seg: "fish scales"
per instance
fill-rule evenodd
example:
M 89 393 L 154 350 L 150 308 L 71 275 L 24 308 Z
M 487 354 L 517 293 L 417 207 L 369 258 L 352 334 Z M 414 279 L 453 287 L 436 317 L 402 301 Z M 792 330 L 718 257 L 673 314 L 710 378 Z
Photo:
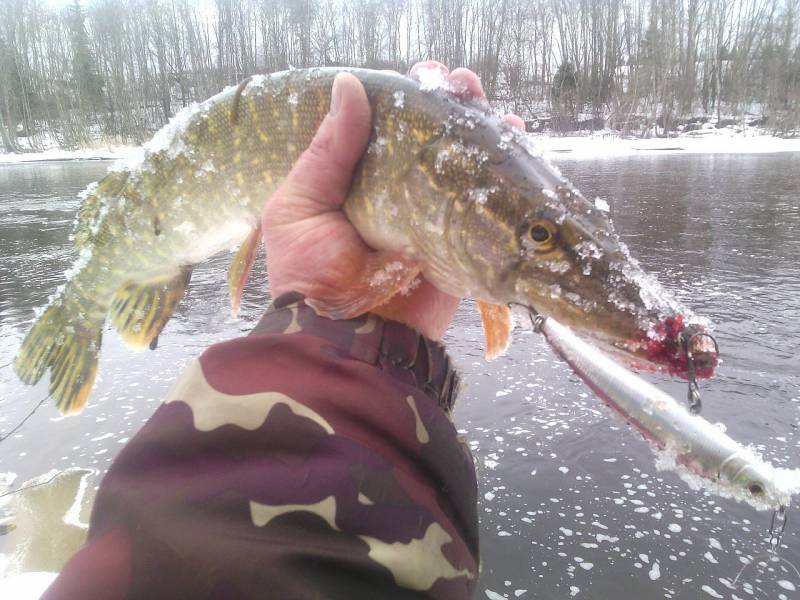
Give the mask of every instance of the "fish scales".
M 191 279 L 191 267 L 217 252 L 242 244 L 232 263 L 229 281 L 234 309 L 253 259 L 263 205 L 309 144 L 329 108 L 332 81 L 341 70 L 352 72 L 363 83 L 372 108 L 374 131 L 356 173 L 343 210 L 367 244 L 395 258 L 369 265 L 341 298 L 312 298 L 308 301 L 323 315 L 341 319 L 368 311 L 407 287 L 420 273 L 446 293 L 478 299 L 487 338 L 487 356 L 498 354 L 508 344 L 510 325 L 507 303 L 517 302 L 555 316 L 631 358 L 684 371 L 677 342 L 684 316 L 671 300 L 654 301 L 653 287 L 616 235 L 607 216 L 584 198 L 530 147 L 529 140 L 475 102 L 461 99 L 446 87 L 430 89 L 395 73 L 354 69 L 313 69 L 253 77 L 181 112 L 145 146 L 140 160 L 116 165 L 104 180 L 86 190 L 73 238 L 79 255 L 65 282 L 33 326 L 15 360 L 15 370 L 24 382 L 34 384 L 50 369 L 49 391 L 63 413 L 81 412 L 94 382 L 104 323 L 108 319 L 131 347 L 153 347 Z

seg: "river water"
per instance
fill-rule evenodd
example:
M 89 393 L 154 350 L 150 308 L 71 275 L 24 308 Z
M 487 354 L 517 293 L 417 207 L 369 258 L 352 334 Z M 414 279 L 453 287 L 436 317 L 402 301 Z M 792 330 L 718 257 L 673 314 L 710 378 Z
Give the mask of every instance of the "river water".
M 464 302 L 445 341 L 462 369 L 465 387 L 456 407 L 456 424 L 472 447 L 479 470 L 483 567 L 478 598 L 637 599 L 757 598 L 785 600 L 799 597 L 800 518 L 790 518 L 778 562 L 764 559 L 770 515 L 689 488 L 674 473 L 656 471 L 650 446 L 603 406 L 553 354 L 537 334 L 517 330 L 511 352 L 491 364 L 482 359 L 482 333 L 473 303 Z M 701 384 L 706 419 L 724 424 L 732 438 L 755 446 L 775 465 L 800 468 L 800 154 L 768 155 L 664 155 L 576 161 L 561 156 L 558 165 L 588 197 L 600 196 L 609 202 L 614 222 L 635 256 L 684 302 L 714 321 L 724 361 L 715 378 Z M 247 283 L 240 320 L 230 318 L 225 279 L 228 256 L 218 256 L 195 270 L 189 292 L 161 337 L 157 353 L 128 351 L 112 331 L 104 335 L 99 378 L 88 409 L 78 418 L 63 419 L 48 402 L 17 433 L 0 444 L 0 472 L 17 473 L 17 483 L 53 468 L 84 467 L 103 472 L 128 438 L 146 421 L 178 373 L 209 344 L 245 333 L 253 326 L 268 301 L 261 271 Z M 71 262 L 68 234 L 79 204 L 75 194 L 105 173 L 107 162 L 70 162 L 0 166 L 0 434 L 15 426 L 45 394 L 44 386 L 23 387 L 10 369 L 13 356 L 33 318 L 33 309 L 43 304 Z M 685 397 L 685 383 L 649 375 L 649 379 L 676 396 Z

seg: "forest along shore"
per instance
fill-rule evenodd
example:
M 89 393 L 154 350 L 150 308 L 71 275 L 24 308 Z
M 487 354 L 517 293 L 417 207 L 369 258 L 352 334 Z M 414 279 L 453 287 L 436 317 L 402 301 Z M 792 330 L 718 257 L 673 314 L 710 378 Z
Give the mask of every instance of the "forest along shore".
M 719 124 L 756 126 L 781 137 L 796 137 L 800 129 L 800 30 L 797 0 L 725 0 L 680 2 L 597 0 L 590 2 L 552 2 L 548 0 L 406 0 L 318 0 L 301 2 L 250 0 L 228 2 L 148 0 L 142 3 L 124 0 L 10 2 L 0 22 L 0 150 L 8 152 L 85 147 L 103 139 L 123 144 L 143 142 L 183 106 L 205 99 L 252 74 L 319 66 L 356 66 L 405 72 L 417 61 L 432 57 L 450 66 L 468 66 L 481 78 L 488 98 L 497 110 L 516 113 L 542 133 L 608 129 L 624 135 L 662 136 Z
M 610 131 L 601 131 L 588 135 L 556 136 L 531 134 L 535 144 L 548 159 L 557 160 L 564 158 L 585 159 L 650 154 L 746 154 L 788 152 L 800 152 L 800 138 L 787 139 L 759 133 L 715 130 L 703 135 L 686 134 L 668 138 L 623 138 Z M 0 165 L 7 164 L 54 162 L 74 160 L 112 160 L 128 158 L 136 152 L 136 146 L 110 146 L 102 148 L 74 150 L 51 149 L 40 152 L 0 153 Z

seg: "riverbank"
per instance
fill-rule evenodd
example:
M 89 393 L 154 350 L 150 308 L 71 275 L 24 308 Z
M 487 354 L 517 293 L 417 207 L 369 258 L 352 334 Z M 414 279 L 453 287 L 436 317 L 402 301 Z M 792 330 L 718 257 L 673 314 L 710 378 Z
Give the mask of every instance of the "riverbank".
M 102 147 L 74 150 L 50 149 L 39 152 L 7 153 L 0 153 L 0 164 L 10 164 L 40 162 L 56 162 L 76 160 L 114 160 L 128 157 L 136 151 L 134 146 L 104 146 Z
M 789 152 L 800 152 L 800 138 L 788 139 L 749 131 L 737 132 L 726 129 L 717 129 L 692 132 L 669 138 L 622 138 L 611 132 L 602 132 L 580 136 L 556 136 L 536 135 L 532 136 L 538 148 L 551 159 L 559 159 L 564 156 L 579 159 L 590 159 L 648 154 L 755 154 Z
M 787 139 L 750 131 L 738 132 L 728 129 L 696 131 L 669 138 L 623 138 L 610 131 L 604 131 L 583 135 L 557 136 L 530 134 L 536 145 L 548 158 L 559 160 L 563 158 L 590 159 L 648 154 L 752 154 L 790 152 L 800 152 L 800 138 Z M 131 146 L 107 146 L 73 151 L 54 149 L 38 152 L 11 154 L 0 153 L 0 164 L 10 164 L 38 162 L 54 162 L 74 160 L 113 160 L 127 158 L 135 154 L 138 148 Z

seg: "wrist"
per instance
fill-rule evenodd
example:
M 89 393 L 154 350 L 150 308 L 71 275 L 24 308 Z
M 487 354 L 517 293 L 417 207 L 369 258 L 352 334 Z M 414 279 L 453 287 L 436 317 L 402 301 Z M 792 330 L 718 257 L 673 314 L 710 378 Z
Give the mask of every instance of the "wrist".
M 443 346 L 422 334 L 410 325 L 371 313 L 347 320 L 332 320 L 319 316 L 305 303 L 302 294 L 292 292 L 278 297 L 253 330 L 250 335 L 301 334 L 322 338 L 327 344 L 348 355 L 352 359 L 362 361 L 382 370 L 392 377 L 417 388 L 434 400 L 444 411 L 450 411 L 455 400 L 458 387 L 458 376 Z

